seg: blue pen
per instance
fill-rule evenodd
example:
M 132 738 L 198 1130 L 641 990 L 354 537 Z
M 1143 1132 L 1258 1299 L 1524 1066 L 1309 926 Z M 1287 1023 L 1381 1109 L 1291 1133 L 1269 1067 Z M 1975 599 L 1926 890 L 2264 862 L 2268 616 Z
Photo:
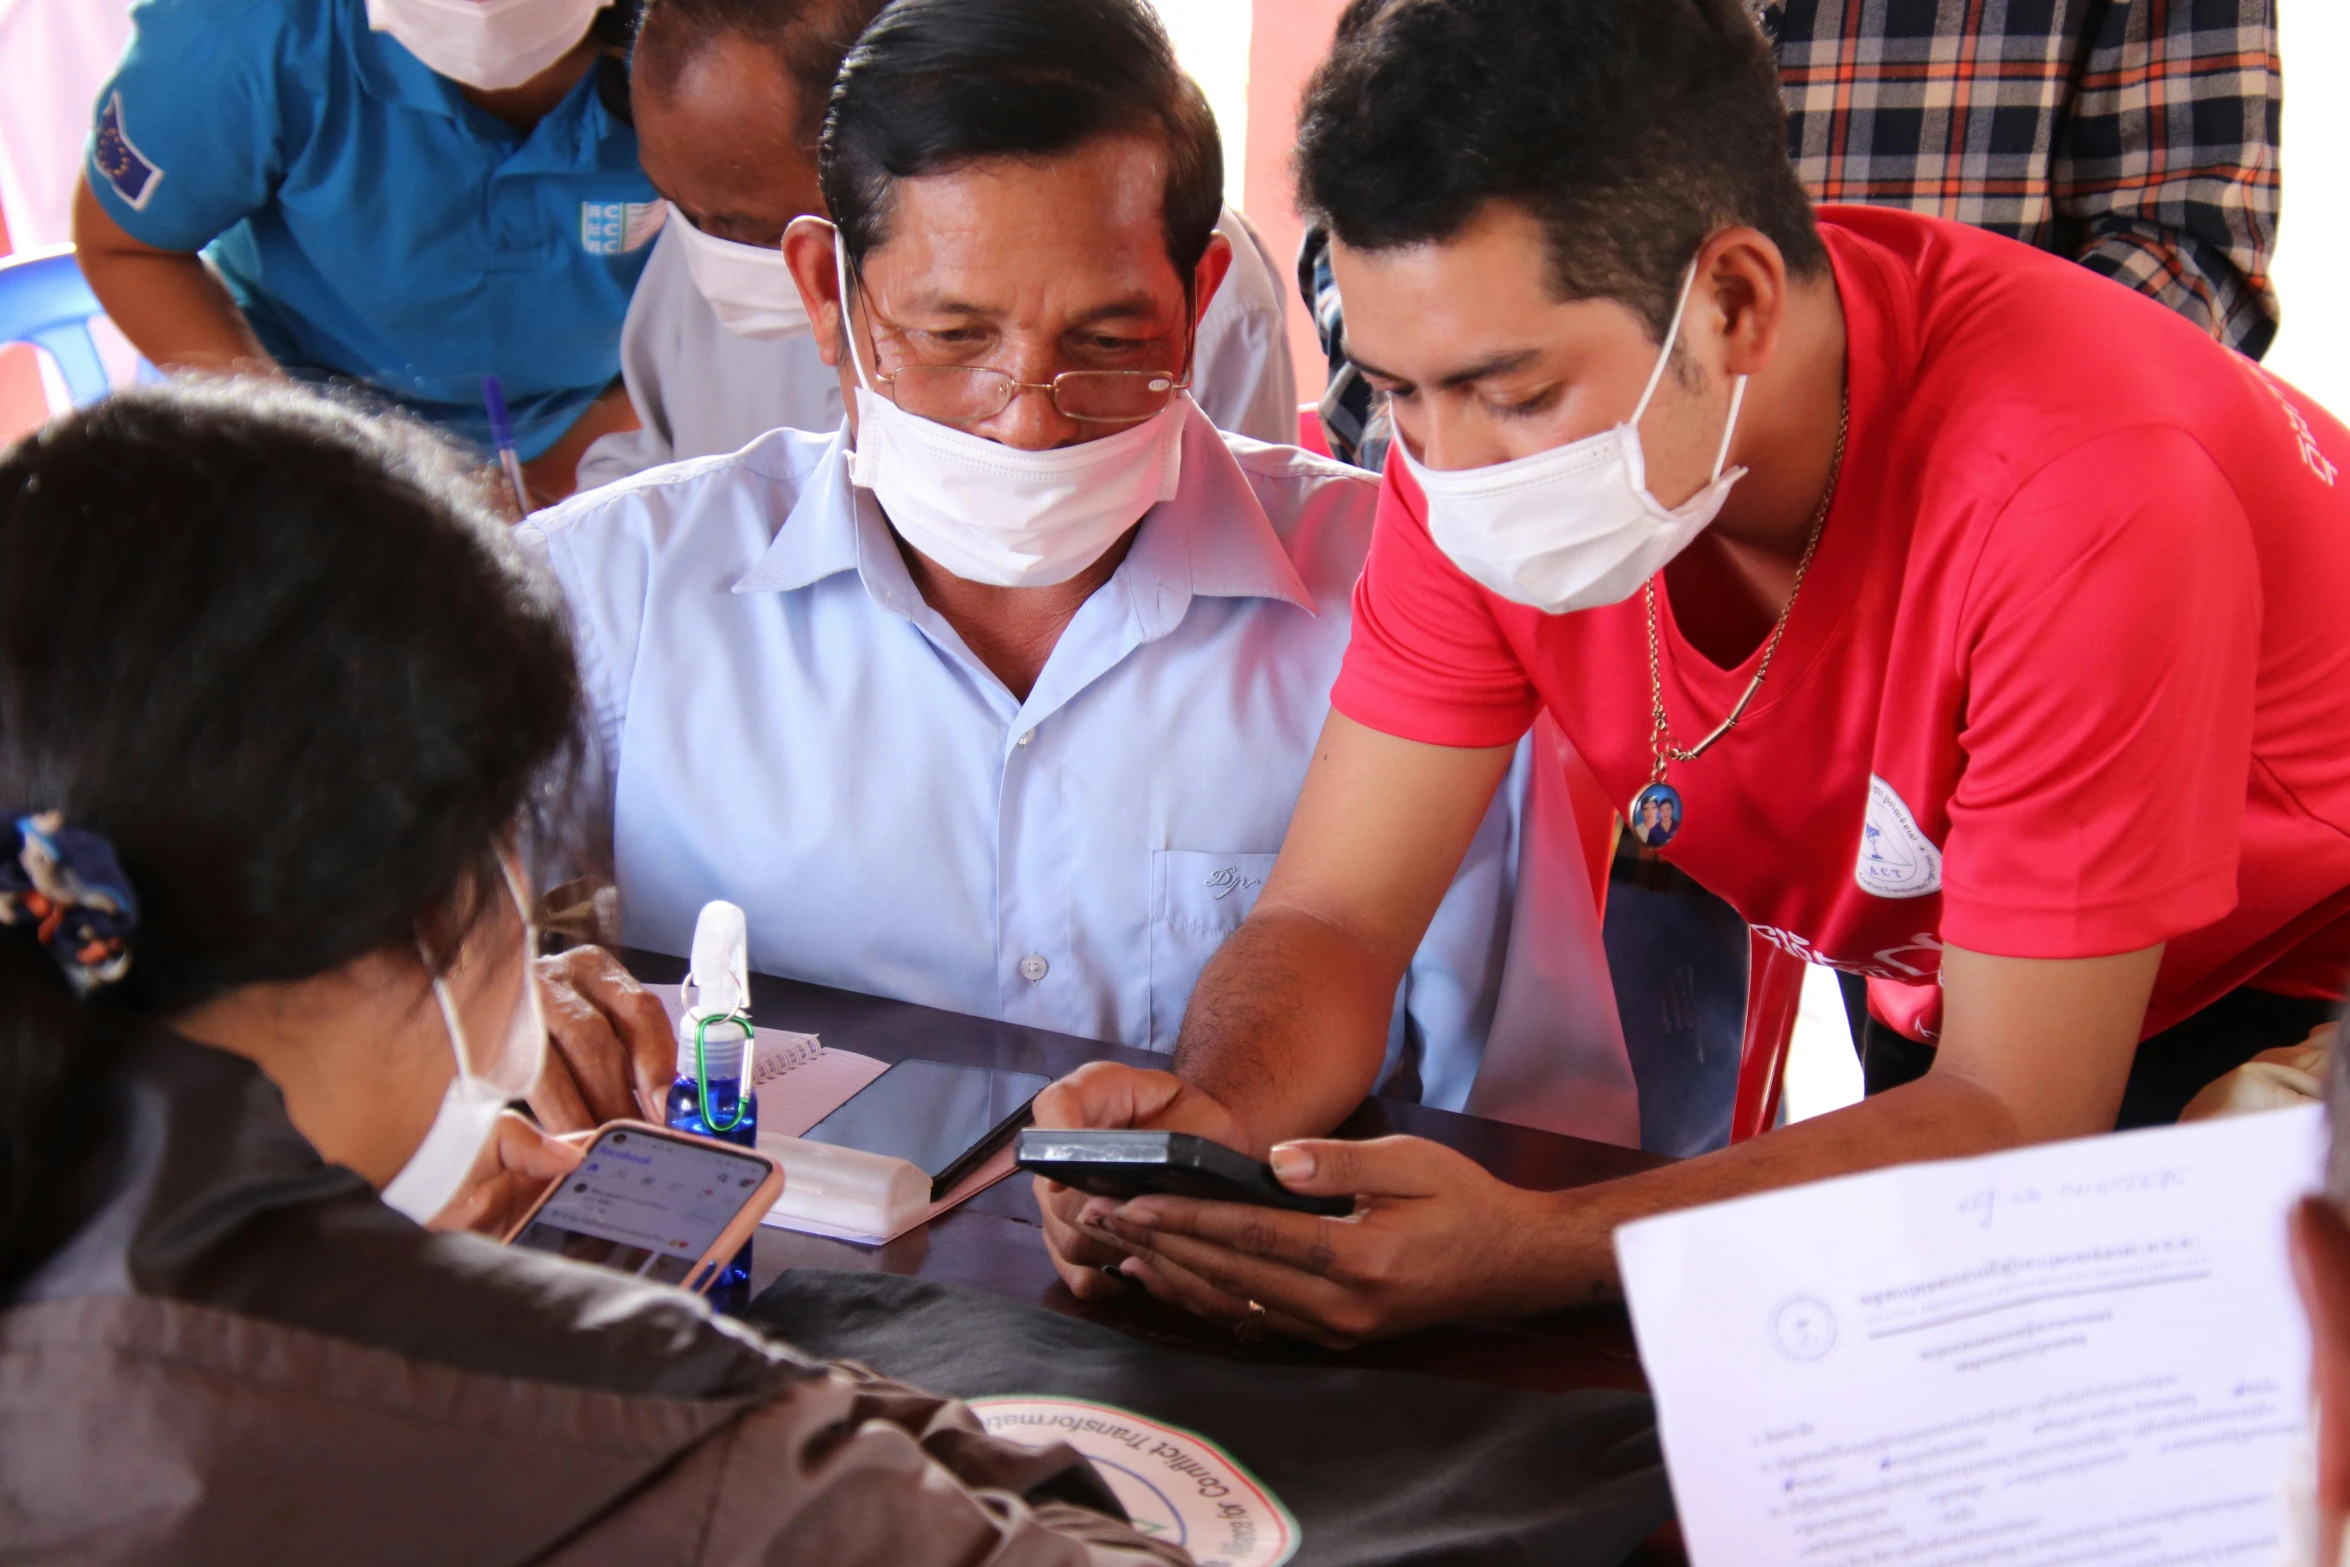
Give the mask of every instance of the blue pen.
M 500 379 L 495 375 L 484 375 L 482 383 L 482 393 L 489 422 L 492 441 L 500 467 L 510 485 L 519 514 L 527 517 L 533 510 L 517 450 Z

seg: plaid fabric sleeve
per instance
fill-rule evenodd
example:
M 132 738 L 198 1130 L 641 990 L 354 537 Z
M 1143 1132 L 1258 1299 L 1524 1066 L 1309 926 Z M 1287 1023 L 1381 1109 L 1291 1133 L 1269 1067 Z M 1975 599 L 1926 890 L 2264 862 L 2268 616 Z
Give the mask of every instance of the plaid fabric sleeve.
M 2279 305 L 2269 274 L 2280 200 L 2279 135 L 2281 84 L 2274 0 L 2106 0 L 2090 23 L 2085 66 L 2052 151 L 2051 194 L 2072 254 L 2085 265 L 2154 297 L 2255 359 L 2266 350 L 2278 327 Z
M 1328 382 L 1317 404 L 1324 437 L 1335 459 L 1376 472 L 1381 470 L 1392 431 L 1383 401 L 1346 354 L 1343 309 L 1330 266 L 1328 230 L 1318 222 L 1306 229 L 1297 264 L 1299 290 L 1312 315 L 1329 367 Z

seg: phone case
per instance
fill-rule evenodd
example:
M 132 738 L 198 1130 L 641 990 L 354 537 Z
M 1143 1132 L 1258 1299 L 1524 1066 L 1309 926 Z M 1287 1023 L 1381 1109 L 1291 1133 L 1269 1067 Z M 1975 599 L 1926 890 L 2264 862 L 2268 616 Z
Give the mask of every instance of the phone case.
M 597 1128 L 597 1140 L 614 1131 L 712 1147 L 765 1165 L 768 1172 L 709 1249 L 695 1263 L 683 1287 L 697 1294 L 705 1291 L 725 1265 L 755 1232 L 762 1216 L 771 1208 L 784 1187 L 783 1167 L 774 1157 L 758 1149 L 678 1131 L 643 1121 L 620 1119 Z M 536 1220 L 540 1210 L 560 1192 L 562 1180 L 555 1181 L 503 1239 L 510 1243 Z
M 1151 1131 L 1031 1129 L 1020 1134 L 1017 1162 L 1021 1168 L 1091 1194 L 1124 1198 L 1160 1194 L 1265 1206 L 1330 1217 L 1352 1214 L 1355 1200 L 1345 1196 L 1315 1197 L 1288 1191 L 1265 1163 L 1193 1134 Z

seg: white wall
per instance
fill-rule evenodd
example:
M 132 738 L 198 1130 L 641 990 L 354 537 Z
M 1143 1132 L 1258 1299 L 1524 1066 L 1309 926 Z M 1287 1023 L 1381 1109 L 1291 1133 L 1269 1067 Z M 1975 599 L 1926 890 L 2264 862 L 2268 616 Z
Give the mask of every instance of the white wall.
M 0 207 L 15 249 L 24 251 L 69 240 L 70 197 L 97 90 L 108 77 L 128 35 L 127 0 L 0 0 Z
M 1243 205 L 1248 119 L 1249 66 L 1254 0 L 1151 0 L 1172 38 L 1179 60 L 1204 91 L 1216 116 L 1223 144 L 1227 203 L 1239 210 Z
M 2275 273 L 2283 310 L 2282 327 L 2264 364 L 2343 419 L 2350 422 L 2350 296 L 2339 282 L 2346 257 L 2350 257 L 2350 98 L 2341 85 L 2350 79 L 2350 5 L 2343 0 L 2279 0 L 2285 103 L 2282 149 L 2283 199 Z

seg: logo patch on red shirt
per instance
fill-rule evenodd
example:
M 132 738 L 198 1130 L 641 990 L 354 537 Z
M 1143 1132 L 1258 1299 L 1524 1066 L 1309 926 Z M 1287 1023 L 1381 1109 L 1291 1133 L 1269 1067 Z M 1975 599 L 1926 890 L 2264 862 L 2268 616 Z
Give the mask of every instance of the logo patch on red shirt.
M 1940 851 L 1919 828 L 1904 801 L 1890 786 L 1872 773 L 1863 833 L 1854 873 L 1855 882 L 1863 891 L 1885 898 L 1913 898 L 1938 892 L 1942 884 Z

